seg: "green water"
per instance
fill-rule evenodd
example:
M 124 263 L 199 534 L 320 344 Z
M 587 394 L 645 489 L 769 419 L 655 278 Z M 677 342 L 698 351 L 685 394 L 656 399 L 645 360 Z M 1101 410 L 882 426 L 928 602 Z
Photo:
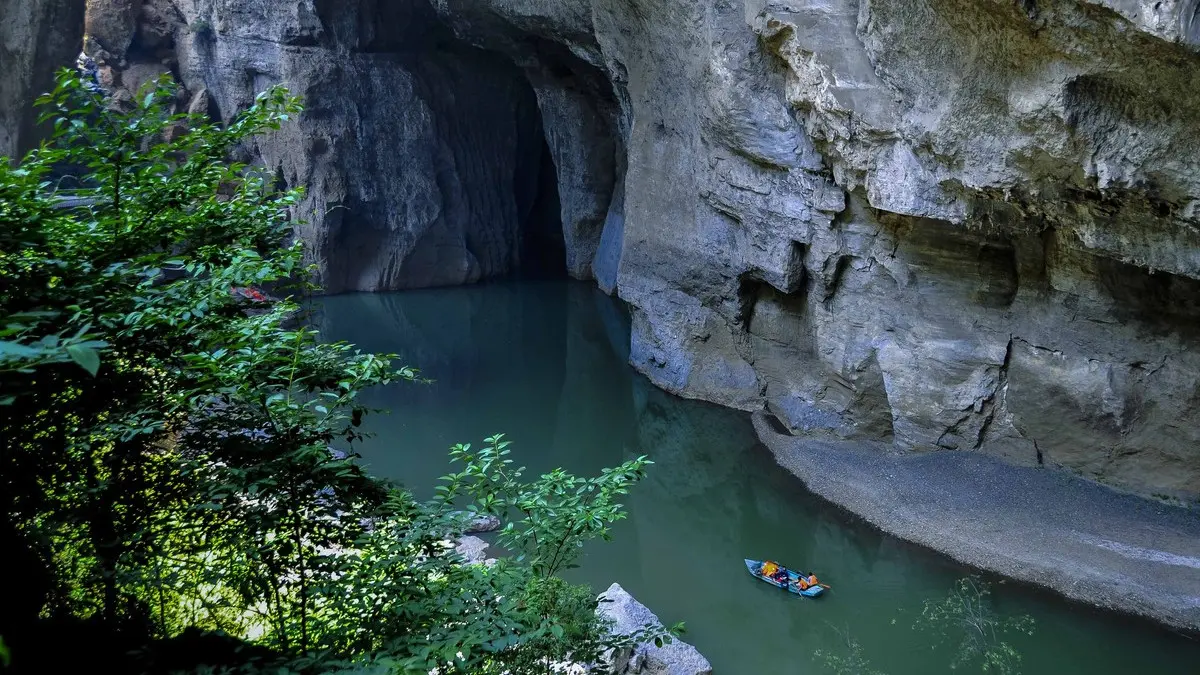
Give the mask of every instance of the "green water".
M 579 576 L 601 590 L 616 580 L 667 622 L 687 621 L 688 639 L 712 661 L 715 672 L 727 675 L 827 673 L 811 655 L 816 649 L 838 651 L 846 633 L 862 644 L 874 667 L 890 675 L 927 675 L 951 672 L 951 649 L 933 650 L 933 638 L 911 628 L 925 599 L 945 597 L 954 582 L 969 572 L 947 559 L 875 531 L 809 493 L 757 443 L 747 415 L 664 394 L 626 365 L 629 323 L 619 304 L 581 282 L 496 285 L 388 294 L 340 296 L 319 300 L 314 319 L 327 338 L 353 341 L 365 349 L 397 353 L 437 382 L 427 386 L 398 385 L 372 393 L 368 403 L 394 411 L 368 422 L 377 436 L 359 449 L 372 469 L 429 496 L 436 477 L 447 472 L 446 448 L 503 431 L 514 443 L 514 456 L 535 471 L 561 466 L 585 474 L 644 453 L 657 463 L 629 500 L 630 518 L 616 527 L 616 541 L 590 548 Z M 1024 656 L 1022 672 L 1037 674 L 1200 674 L 1200 643 L 1145 623 L 1075 605 L 1010 581 L 993 585 L 997 610 L 1034 616 L 1036 635 L 1011 640 Z M 799 599 L 750 578 L 741 563 L 744 557 L 771 558 L 816 571 L 834 590 L 819 600 Z

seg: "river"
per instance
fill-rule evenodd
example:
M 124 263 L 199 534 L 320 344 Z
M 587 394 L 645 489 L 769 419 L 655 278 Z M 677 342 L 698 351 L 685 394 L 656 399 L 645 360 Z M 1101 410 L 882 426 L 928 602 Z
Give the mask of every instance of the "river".
M 629 518 L 614 529 L 615 541 L 589 547 L 576 577 L 602 590 L 615 580 L 667 622 L 687 621 L 687 636 L 723 675 L 828 673 L 815 651 L 844 654 L 847 635 L 859 644 L 875 669 L 889 675 L 936 675 L 952 672 L 953 644 L 938 646 L 934 634 L 912 628 L 926 600 L 943 598 L 970 571 L 939 555 L 879 532 L 810 493 L 759 444 L 746 414 L 665 394 L 627 365 L 629 325 L 621 303 L 580 282 L 525 282 L 398 293 L 343 295 L 316 300 L 314 320 L 326 339 L 352 341 L 365 350 L 399 353 L 403 363 L 419 367 L 432 385 L 397 384 L 368 393 L 366 403 L 393 411 L 367 419 L 374 437 L 358 448 L 371 471 L 402 483 L 424 498 L 430 496 L 437 477 L 448 472 L 447 449 L 456 442 L 476 442 L 500 432 L 513 441 L 513 457 L 533 474 L 559 466 L 586 475 L 644 453 L 656 463 L 628 500 Z M 1023 656 L 1021 672 L 1037 674 L 1187 674 L 1200 672 L 1200 642 L 1139 620 L 1091 609 L 1014 582 L 990 578 L 995 609 L 1002 615 L 1030 615 L 1035 621 L 1035 634 L 1009 640 Z M 818 600 L 801 599 L 750 578 L 741 559 L 770 558 L 817 573 L 833 590 Z

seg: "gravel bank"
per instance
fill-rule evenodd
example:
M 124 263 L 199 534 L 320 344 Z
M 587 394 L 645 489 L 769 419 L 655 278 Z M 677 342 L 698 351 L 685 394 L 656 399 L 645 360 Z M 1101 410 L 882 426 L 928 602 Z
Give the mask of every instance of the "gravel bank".
M 781 465 L 801 478 L 812 491 L 855 513 L 889 533 L 942 552 L 967 564 L 1047 587 L 1073 599 L 1150 618 L 1184 630 L 1200 633 L 1200 516 L 1198 512 L 1122 494 L 1057 471 L 1007 465 L 989 457 L 967 452 L 940 452 L 917 455 L 897 455 L 888 447 L 804 439 L 780 433 L 762 413 L 754 415 L 755 429 Z

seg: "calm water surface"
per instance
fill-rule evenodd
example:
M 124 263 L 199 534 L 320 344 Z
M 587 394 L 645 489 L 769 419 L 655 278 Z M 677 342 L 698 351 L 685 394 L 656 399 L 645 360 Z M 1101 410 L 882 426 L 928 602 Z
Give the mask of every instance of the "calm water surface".
M 578 576 L 601 590 L 616 580 L 667 622 L 687 621 L 688 636 L 724 675 L 826 673 L 812 655 L 818 649 L 838 652 L 848 634 L 862 644 L 874 668 L 892 675 L 951 674 L 951 648 L 934 649 L 932 637 L 911 628 L 926 599 L 943 597 L 967 570 L 940 556 L 884 535 L 812 495 L 757 443 L 747 415 L 664 394 L 627 366 L 629 323 L 619 304 L 584 283 L 555 282 L 509 284 L 387 294 L 337 296 L 318 301 L 314 319 L 327 339 L 352 341 L 367 350 L 397 353 L 436 382 L 430 385 L 400 384 L 370 393 L 368 403 L 394 412 L 368 420 L 376 436 L 359 449 L 374 472 L 404 483 L 421 496 L 430 496 L 437 477 L 447 472 L 446 450 L 456 442 L 477 442 L 500 431 L 512 439 L 514 458 L 534 472 L 559 467 L 586 475 L 644 453 L 657 463 L 628 500 L 630 518 L 617 526 L 615 542 L 590 547 Z M 995 605 L 1003 613 L 1028 613 L 1036 619 L 1036 635 L 1010 641 L 1024 654 L 1024 674 L 1200 674 L 1200 643 L 1137 621 L 1094 611 L 1009 582 L 994 584 Z M 747 576 L 741 561 L 745 558 L 771 558 L 816 572 L 834 591 L 815 601 L 789 596 Z

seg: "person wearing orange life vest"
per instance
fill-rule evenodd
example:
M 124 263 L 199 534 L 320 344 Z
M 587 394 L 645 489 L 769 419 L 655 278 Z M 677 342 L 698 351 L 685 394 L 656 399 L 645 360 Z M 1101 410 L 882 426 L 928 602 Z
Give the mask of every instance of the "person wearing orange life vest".
M 763 577 L 771 579 L 786 587 L 792 585 L 788 572 L 777 564 L 771 561 L 765 561 L 760 568 L 760 573 Z M 803 591 L 819 584 L 816 575 L 811 574 L 806 577 L 800 575 L 795 583 L 802 592 Z
M 786 588 L 789 583 L 789 578 L 787 570 L 773 561 L 765 561 L 760 570 L 760 574 L 765 578 L 772 580 L 782 587 Z

